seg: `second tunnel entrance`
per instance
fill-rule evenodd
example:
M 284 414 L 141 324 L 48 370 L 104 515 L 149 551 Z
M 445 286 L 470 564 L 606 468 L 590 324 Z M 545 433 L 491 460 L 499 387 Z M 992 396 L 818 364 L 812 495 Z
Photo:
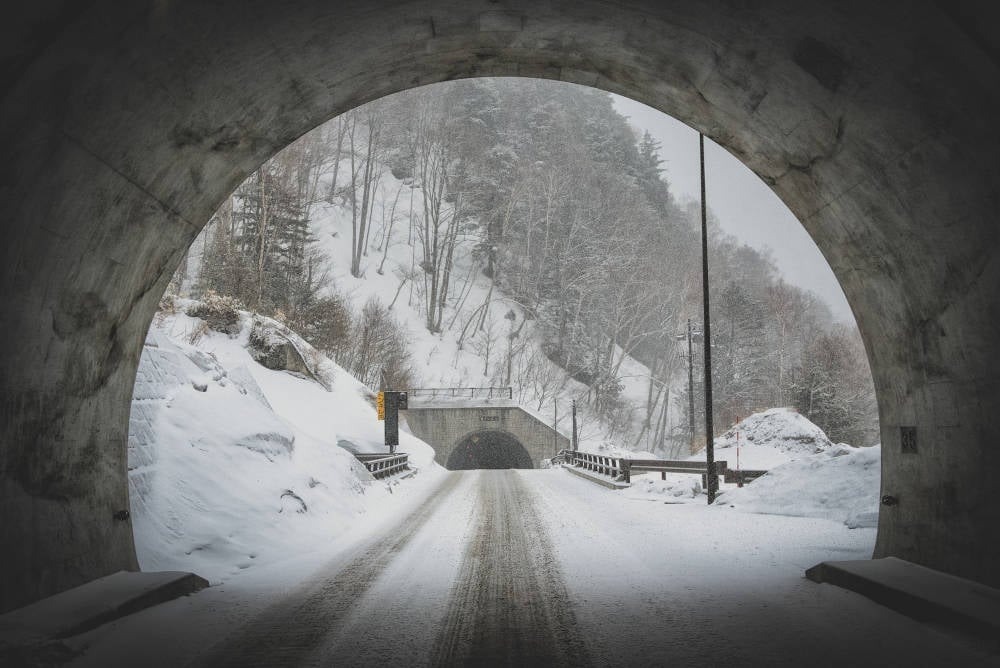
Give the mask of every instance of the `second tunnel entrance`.
M 523 445 L 510 434 L 500 431 L 477 431 L 463 438 L 448 457 L 447 468 L 451 470 L 488 469 L 534 468 L 531 457 Z

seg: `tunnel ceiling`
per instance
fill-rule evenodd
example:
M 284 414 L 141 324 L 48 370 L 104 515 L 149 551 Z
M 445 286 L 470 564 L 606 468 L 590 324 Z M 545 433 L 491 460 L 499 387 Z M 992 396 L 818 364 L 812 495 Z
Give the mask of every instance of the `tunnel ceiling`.
M 9 9 L 0 46 L 0 143 L 7 158 L 0 167 L 0 208 L 3 212 L 0 316 L 7 340 L 0 352 L 0 418 L 4 609 L 136 563 L 129 525 L 108 519 L 127 504 L 125 454 L 129 400 L 141 344 L 160 296 L 178 260 L 219 203 L 261 162 L 318 123 L 376 97 L 427 83 L 472 76 L 529 76 L 570 81 L 626 95 L 677 117 L 727 148 L 770 184 L 814 238 L 845 290 L 868 349 L 879 398 L 884 454 L 883 490 L 900 501 L 882 509 L 877 550 L 995 584 L 999 548 L 991 536 L 1000 513 L 988 473 L 1000 463 L 995 438 L 999 413 L 998 254 L 1000 76 L 986 4 L 959 3 L 982 21 L 961 21 L 934 3 L 634 1 L 502 2 L 455 0 L 330 2 L 323 0 L 134 3 L 106 0 L 90 3 L 59 2 Z M 915 428 L 916 450 L 901 452 L 900 428 Z

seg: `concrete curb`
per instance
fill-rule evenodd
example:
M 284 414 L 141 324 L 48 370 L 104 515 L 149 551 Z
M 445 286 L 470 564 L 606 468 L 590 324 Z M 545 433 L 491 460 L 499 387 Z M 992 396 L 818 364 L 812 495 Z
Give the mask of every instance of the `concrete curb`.
M 0 616 L 0 646 L 13 647 L 39 644 L 73 636 L 155 605 L 195 592 L 208 586 L 208 581 L 194 574 L 186 572 L 119 572 L 87 583 Z
M 630 485 L 626 483 L 617 482 L 609 479 L 591 475 L 585 471 L 575 467 L 563 464 L 562 468 L 580 477 L 613 490 L 621 490 L 629 487 Z
M 807 570 L 805 576 L 818 583 L 828 583 L 856 592 L 900 613 L 920 621 L 935 623 L 998 643 L 1000 636 L 1000 590 L 893 557 L 871 560 L 823 562 Z

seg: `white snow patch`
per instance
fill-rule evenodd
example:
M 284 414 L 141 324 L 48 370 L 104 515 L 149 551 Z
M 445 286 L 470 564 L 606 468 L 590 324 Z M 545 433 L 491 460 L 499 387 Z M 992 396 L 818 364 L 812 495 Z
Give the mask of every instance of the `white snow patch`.
M 751 415 L 715 439 L 715 461 L 725 460 L 729 469 L 764 469 L 769 473 L 739 488 L 734 484 L 722 484 L 715 505 L 745 512 L 828 519 L 845 524 L 851 528 L 877 526 L 881 463 L 881 446 L 858 448 L 845 444 L 834 445 L 820 428 L 792 409 L 778 408 Z M 621 493 L 626 498 L 656 500 L 668 503 L 703 503 L 705 499 L 699 474 L 667 474 L 664 481 L 658 473 L 632 475 L 632 486 Z M 651 459 L 650 453 L 619 451 L 616 455 Z M 688 458 L 695 461 L 705 461 L 705 453 L 701 452 Z
M 877 526 L 881 460 L 881 446 L 861 448 L 841 444 L 826 449 L 819 453 L 792 460 L 769 471 L 766 475 L 743 487 L 727 489 L 716 501 L 716 505 L 726 505 L 739 511 L 805 517 L 822 518 L 844 523 L 851 528 Z
M 716 449 L 734 448 L 738 442 L 744 446 L 765 445 L 790 454 L 817 452 L 833 445 L 823 430 L 792 408 L 774 408 L 749 416 L 715 439 Z
M 370 391 L 291 332 L 281 331 L 312 362 L 330 388 L 300 375 L 270 370 L 255 363 L 245 347 L 253 318 L 242 313 L 240 333 L 232 336 L 211 331 L 200 334 L 199 321 L 181 313 L 157 316 L 141 358 L 130 426 L 129 471 L 131 504 L 140 567 L 149 570 L 191 570 L 217 584 L 252 566 L 258 567 L 317 549 L 374 517 L 398 511 L 403 497 L 427 486 L 443 471 L 433 461 L 433 448 L 405 432 L 398 451 L 410 453 L 412 467 L 422 471 L 419 477 L 405 481 L 377 482 L 338 441 L 350 441 L 358 451 L 384 451 L 381 422 L 377 421 Z

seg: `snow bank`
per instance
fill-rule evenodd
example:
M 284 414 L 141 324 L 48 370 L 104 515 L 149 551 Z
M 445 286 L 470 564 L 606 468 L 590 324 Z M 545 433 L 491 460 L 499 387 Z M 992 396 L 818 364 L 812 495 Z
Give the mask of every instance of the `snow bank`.
M 844 444 L 833 445 L 820 428 L 792 409 L 777 408 L 751 415 L 714 440 L 716 461 L 725 460 L 731 469 L 766 469 L 769 473 L 739 489 L 735 484 L 722 484 L 716 506 L 746 512 L 827 519 L 845 524 L 851 528 L 877 526 L 881 457 L 881 447 L 857 448 Z M 669 473 L 663 481 L 658 473 L 633 475 L 633 485 L 622 493 L 625 497 L 674 503 L 704 502 L 700 476 Z M 689 459 L 703 462 L 706 455 L 702 451 Z M 628 453 L 633 457 L 646 457 L 648 453 Z
M 193 570 L 216 584 L 245 569 L 311 550 L 357 525 L 363 515 L 391 502 L 393 487 L 398 495 L 414 484 L 377 483 L 338 441 L 349 441 L 359 451 L 382 451 L 382 423 L 377 421 L 370 390 L 280 324 L 265 318 L 263 323 L 289 340 L 309 361 L 323 384 L 299 374 L 269 370 L 256 363 L 245 346 L 256 317 L 241 313 L 239 330 L 233 336 L 205 329 L 200 320 L 180 313 L 159 315 L 149 332 L 140 363 L 130 422 L 129 472 L 131 504 L 140 566 L 150 570 Z M 404 432 L 399 450 L 410 453 L 414 468 L 436 471 L 431 447 Z
M 858 448 L 841 444 L 826 449 L 819 453 L 795 459 L 773 469 L 766 475 L 741 488 L 728 488 L 716 501 L 716 505 L 723 505 L 745 512 L 822 518 L 844 523 L 851 528 L 877 526 L 881 460 L 881 446 Z
M 726 460 L 730 469 L 770 469 L 803 456 L 821 452 L 833 446 L 826 434 L 816 425 L 792 408 L 773 408 L 747 417 L 715 439 L 715 460 Z M 704 450 L 691 457 L 692 460 L 705 461 L 705 455 Z
M 650 474 L 632 475 L 632 486 L 623 490 L 620 493 L 627 498 L 662 501 L 666 503 L 687 503 L 701 500 L 702 488 L 700 476 L 692 474 L 666 474 L 665 480 L 661 480 L 660 474 Z

